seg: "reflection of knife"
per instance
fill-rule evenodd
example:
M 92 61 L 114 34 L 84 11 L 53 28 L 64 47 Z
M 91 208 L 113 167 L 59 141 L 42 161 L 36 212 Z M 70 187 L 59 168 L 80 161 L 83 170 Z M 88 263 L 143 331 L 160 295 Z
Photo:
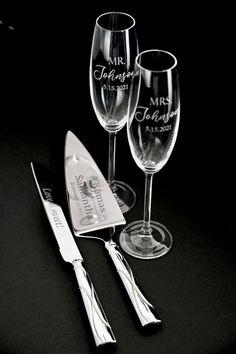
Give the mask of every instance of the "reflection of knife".
M 59 246 L 62 257 L 66 262 L 70 262 L 73 266 L 79 286 L 84 304 L 88 317 L 93 334 L 95 342 L 97 346 L 107 343 L 115 343 L 116 341 L 101 305 L 95 291 L 88 274 L 83 265 L 83 259 L 72 235 L 61 207 L 58 202 L 56 192 L 51 180 L 49 172 L 43 165 L 36 163 L 37 164 L 30 163 L 37 188 L 46 213 Z
M 162 323 L 157 317 L 153 306 L 145 297 L 140 290 L 133 275 L 132 271 L 127 262 L 119 250 L 118 246 L 110 236 L 89 236 L 80 234 L 91 231 L 106 228 L 125 223 L 123 215 L 105 179 L 91 156 L 83 145 L 75 135 L 69 131 L 66 136 L 65 151 L 65 174 L 67 194 L 71 218 L 75 236 L 82 237 L 93 237 L 101 240 L 105 242 L 105 246 L 108 251 L 117 270 L 140 321 L 143 327 L 149 324 L 157 324 Z

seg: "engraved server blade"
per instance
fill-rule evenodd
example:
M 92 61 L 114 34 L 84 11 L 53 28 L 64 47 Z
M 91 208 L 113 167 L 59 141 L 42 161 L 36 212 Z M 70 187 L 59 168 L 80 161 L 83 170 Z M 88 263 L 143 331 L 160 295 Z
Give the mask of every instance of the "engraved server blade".
M 73 226 L 75 232 L 83 233 L 105 228 L 112 227 L 118 225 L 125 224 L 126 222 L 115 198 L 103 175 L 88 151 L 75 135 L 70 131 L 68 131 L 66 136 L 65 147 L 65 167 L 66 187 L 70 212 Z
M 31 163 L 31 167 L 34 178 L 42 203 L 58 244 L 63 259 L 67 262 L 72 263 L 75 273 L 85 308 L 93 335 L 96 346 L 103 345 L 109 343 L 116 343 L 116 340 L 94 288 L 90 278 L 84 266 L 83 259 L 68 225 L 62 209 L 57 199 L 57 195 L 48 170 L 43 165 L 36 163 Z

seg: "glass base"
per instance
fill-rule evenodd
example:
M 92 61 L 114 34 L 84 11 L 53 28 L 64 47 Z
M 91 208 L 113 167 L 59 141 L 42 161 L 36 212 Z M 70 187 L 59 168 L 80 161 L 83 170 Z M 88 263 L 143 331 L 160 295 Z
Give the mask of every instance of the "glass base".
M 124 213 L 130 210 L 134 205 L 136 201 L 136 194 L 132 188 L 127 184 L 123 182 L 115 180 L 112 184 L 111 188 L 114 195 L 122 212 L 123 213 Z
M 131 223 L 126 226 L 122 231 L 119 239 L 121 248 L 130 255 L 137 258 L 146 259 L 152 259 L 157 258 L 166 254 L 171 248 L 173 243 L 173 239 L 171 233 L 167 230 L 165 226 L 155 221 L 151 221 L 151 234 L 145 234 L 143 228 L 143 221 L 139 220 Z

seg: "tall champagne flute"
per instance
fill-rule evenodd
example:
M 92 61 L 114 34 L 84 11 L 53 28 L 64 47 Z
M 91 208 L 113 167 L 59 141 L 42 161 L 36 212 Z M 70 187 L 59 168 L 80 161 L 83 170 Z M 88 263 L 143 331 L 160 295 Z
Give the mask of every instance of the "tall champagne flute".
M 134 66 L 135 58 L 138 53 L 138 44 L 134 18 L 128 14 L 120 12 L 109 12 L 101 15 L 96 19 L 92 43 L 90 63 L 90 93 L 93 107 L 99 122 L 105 130 L 109 132 L 109 149 L 108 172 L 108 183 L 114 194 L 123 213 L 131 209 L 135 202 L 136 196 L 132 188 L 127 184 L 123 182 L 115 180 L 115 166 L 116 136 L 117 132 L 123 128 L 127 121 L 128 115 L 128 105 L 131 81 L 134 71 Z
M 127 124 L 128 139 L 132 155 L 139 168 L 145 172 L 145 185 L 144 208 L 143 220 L 135 221 L 127 225 L 120 234 L 120 243 L 122 248 L 129 254 L 137 258 L 150 259 L 156 258 L 165 254 L 170 250 L 173 240 L 171 234 L 165 226 L 155 221 L 151 221 L 151 204 L 153 175 L 161 169 L 167 162 L 171 154 L 175 144 L 179 125 L 180 109 L 179 83 L 176 58 L 170 53 L 166 51 L 153 49 L 142 52 L 137 57 L 135 63 L 135 74 L 132 81 L 132 92 L 130 97 L 129 110 L 129 116 Z

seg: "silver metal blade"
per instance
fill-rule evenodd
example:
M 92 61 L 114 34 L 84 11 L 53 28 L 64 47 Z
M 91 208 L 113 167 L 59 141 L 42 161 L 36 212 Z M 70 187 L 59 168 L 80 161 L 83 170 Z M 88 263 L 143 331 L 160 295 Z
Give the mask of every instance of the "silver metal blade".
M 69 208 L 75 235 L 84 232 L 88 232 L 121 224 L 125 224 L 126 222 L 115 198 L 111 190 L 101 172 L 93 159 L 85 147 L 73 133 L 69 131 L 67 132 L 65 144 L 65 177 Z
M 56 191 L 53 185 L 48 171 L 43 165 L 39 164 L 35 164 L 31 163 L 32 171 L 34 178 L 39 194 L 41 200 L 43 205 L 49 221 L 59 246 L 60 252 L 64 260 L 71 263 L 76 260 L 83 260 L 69 227 L 61 207 L 58 203 L 57 198 Z

